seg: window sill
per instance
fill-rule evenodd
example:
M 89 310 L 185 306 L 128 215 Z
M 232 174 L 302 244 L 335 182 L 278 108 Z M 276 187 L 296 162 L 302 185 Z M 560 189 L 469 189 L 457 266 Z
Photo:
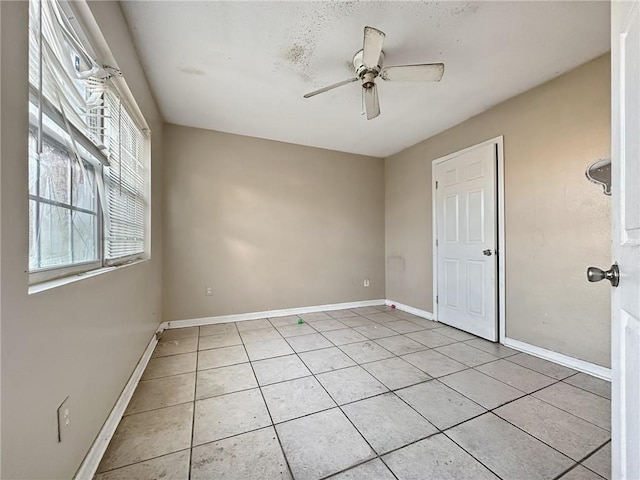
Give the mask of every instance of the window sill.
M 144 258 L 120 265 L 100 268 L 81 273 L 42 282 L 30 285 L 28 289 L 28 294 L 31 295 L 39 293 L 90 278 L 108 273 L 113 271 L 132 266 L 148 261 L 148 258 Z

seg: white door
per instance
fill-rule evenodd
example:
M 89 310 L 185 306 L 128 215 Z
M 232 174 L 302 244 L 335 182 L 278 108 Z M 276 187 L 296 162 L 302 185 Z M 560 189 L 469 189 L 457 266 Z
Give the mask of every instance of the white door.
M 496 288 L 496 162 L 496 144 L 489 143 L 470 150 L 436 164 L 434 168 L 435 189 L 437 285 L 437 299 L 436 314 L 439 321 L 492 341 L 497 341 Z
M 637 0 L 633 2 L 612 2 L 612 137 L 613 259 L 619 264 L 620 282 L 618 287 L 612 289 L 612 470 L 612 479 L 640 479 L 640 4 Z

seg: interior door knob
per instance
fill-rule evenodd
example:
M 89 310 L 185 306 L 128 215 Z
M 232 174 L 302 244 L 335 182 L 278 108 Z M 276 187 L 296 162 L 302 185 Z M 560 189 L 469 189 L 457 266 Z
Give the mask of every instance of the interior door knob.
M 487 249 L 483 251 L 483 254 L 486 256 L 490 256 L 492 255 L 492 251 L 491 249 Z
M 619 284 L 619 277 L 620 277 L 618 265 L 614 263 L 609 270 L 605 271 L 599 268 L 595 267 L 589 267 L 587 270 L 587 277 L 589 282 L 597 282 L 605 279 L 609 280 L 613 287 L 617 287 Z

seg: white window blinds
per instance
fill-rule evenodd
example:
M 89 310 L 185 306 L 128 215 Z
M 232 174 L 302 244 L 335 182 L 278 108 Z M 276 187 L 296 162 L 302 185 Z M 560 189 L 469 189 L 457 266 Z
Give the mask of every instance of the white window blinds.
M 105 96 L 107 109 L 109 113 L 107 129 L 109 141 L 108 149 L 110 165 L 107 169 L 106 179 L 108 202 L 108 219 L 105 240 L 105 258 L 108 263 L 134 256 L 138 256 L 144 252 L 146 203 L 145 198 L 145 176 L 143 158 L 146 141 L 145 135 L 135 123 L 118 96 L 110 90 Z

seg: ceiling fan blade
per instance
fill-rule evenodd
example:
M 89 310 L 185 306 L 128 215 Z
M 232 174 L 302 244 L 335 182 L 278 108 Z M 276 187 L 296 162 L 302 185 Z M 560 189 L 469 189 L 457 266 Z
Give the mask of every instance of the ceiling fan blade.
M 308 98 L 325 92 L 356 81 L 359 79 L 355 77 L 327 86 L 322 88 L 311 92 L 304 95 L 303 98 Z
M 370 88 L 363 88 L 363 92 L 365 108 L 367 120 L 370 120 L 380 115 L 380 110 L 378 97 L 377 90 L 377 86 L 375 85 Z
M 444 73 L 444 63 L 435 63 L 433 64 L 407 65 L 399 66 L 393 66 L 385 68 L 381 71 L 380 76 L 383 80 L 390 81 L 421 82 L 436 82 L 440 81 Z
M 369 26 L 365 26 L 364 30 L 363 51 L 363 63 L 367 68 L 372 69 L 378 66 L 378 63 L 382 48 L 385 36 L 384 32 Z

